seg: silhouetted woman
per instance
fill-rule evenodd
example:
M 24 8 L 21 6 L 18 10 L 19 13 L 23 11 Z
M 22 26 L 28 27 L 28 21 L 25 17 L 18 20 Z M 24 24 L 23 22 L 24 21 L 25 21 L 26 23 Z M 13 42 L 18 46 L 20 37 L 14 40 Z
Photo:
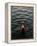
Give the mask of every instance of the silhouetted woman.
M 21 33 L 23 37 L 25 37 L 25 33 L 28 31 L 28 27 L 27 24 L 21 24 Z

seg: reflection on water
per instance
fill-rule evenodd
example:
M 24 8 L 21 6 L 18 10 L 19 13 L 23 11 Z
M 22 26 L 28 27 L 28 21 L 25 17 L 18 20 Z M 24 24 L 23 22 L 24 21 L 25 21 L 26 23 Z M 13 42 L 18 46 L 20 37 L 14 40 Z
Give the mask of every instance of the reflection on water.
M 24 38 L 25 39 L 33 38 L 33 7 L 25 7 L 24 6 L 22 7 L 22 6 L 11 6 L 11 39 L 23 39 Z M 26 28 L 24 27 L 25 28 L 25 31 L 24 32 L 20 31 L 21 29 L 20 27 L 22 27 L 21 24 L 25 25 L 25 23 L 28 23 L 26 24 L 27 26 Z M 22 33 L 25 35 L 22 35 Z M 24 23 L 22 23 L 24 21 Z M 27 30 L 27 31 L 26 30 Z M 26 32 L 25 32 L 26 31 Z

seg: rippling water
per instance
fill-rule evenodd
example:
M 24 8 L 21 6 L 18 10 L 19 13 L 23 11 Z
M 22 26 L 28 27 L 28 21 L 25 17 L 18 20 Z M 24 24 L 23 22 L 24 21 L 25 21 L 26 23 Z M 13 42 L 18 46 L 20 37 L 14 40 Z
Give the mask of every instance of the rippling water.
M 31 39 L 33 36 L 33 7 L 26 7 L 22 6 L 24 7 L 20 6 L 11 6 L 11 31 L 12 35 L 10 36 L 15 37 L 12 39 L 16 39 L 16 33 L 18 37 L 19 34 L 20 36 L 20 29 L 21 21 L 24 21 L 25 23 L 25 20 L 28 25 L 28 29 L 29 27 L 28 33 L 27 31 L 25 35 L 30 37 Z

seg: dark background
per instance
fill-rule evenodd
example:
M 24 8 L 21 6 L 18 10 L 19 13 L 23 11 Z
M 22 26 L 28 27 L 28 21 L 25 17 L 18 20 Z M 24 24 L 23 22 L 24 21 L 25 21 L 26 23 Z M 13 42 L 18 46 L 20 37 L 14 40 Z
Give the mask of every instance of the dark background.
M 11 37 L 12 41 L 14 39 L 32 39 L 33 37 L 33 7 L 29 7 L 19 6 L 11 6 Z M 28 31 L 23 33 L 25 34 L 23 36 L 22 32 L 20 32 L 20 26 L 22 21 L 26 22 L 28 27 Z

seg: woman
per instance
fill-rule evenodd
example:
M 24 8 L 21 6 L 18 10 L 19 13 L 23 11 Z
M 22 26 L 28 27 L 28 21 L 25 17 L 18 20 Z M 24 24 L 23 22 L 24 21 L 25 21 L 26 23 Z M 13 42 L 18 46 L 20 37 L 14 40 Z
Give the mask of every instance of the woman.
M 24 24 L 23 22 L 21 25 L 21 31 L 20 29 L 22 37 L 25 37 L 25 33 L 28 31 L 28 27 L 26 23 Z

